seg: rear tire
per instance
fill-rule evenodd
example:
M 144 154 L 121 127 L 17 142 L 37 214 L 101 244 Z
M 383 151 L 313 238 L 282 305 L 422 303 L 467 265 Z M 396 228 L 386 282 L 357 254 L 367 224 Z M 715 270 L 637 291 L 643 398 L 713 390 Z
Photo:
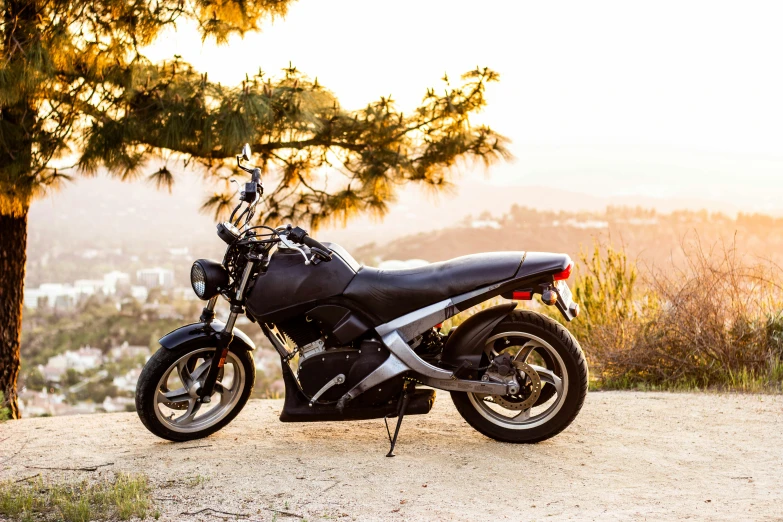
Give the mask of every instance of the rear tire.
M 497 337 L 499 345 L 508 344 L 517 339 L 519 344 L 535 339 L 534 343 L 550 351 L 551 360 L 559 360 L 557 365 L 563 368 L 549 368 L 555 376 L 559 376 L 563 397 L 553 393 L 552 406 L 540 413 L 540 422 L 532 413 L 541 401 L 528 410 L 529 419 L 518 420 L 497 415 L 486 404 L 486 398 L 465 392 L 451 392 L 452 401 L 462 417 L 475 429 L 486 436 L 500 441 L 514 443 L 536 443 L 552 437 L 564 430 L 574 419 L 579 412 L 585 400 L 588 384 L 588 368 L 583 352 L 577 341 L 565 327 L 544 315 L 526 310 L 519 310 L 511 313 L 499 323 L 488 339 Z M 495 401 L 490 398 L 490 406 L 496 406 Z M 555 385 L 544 385 L 543 390 Z M 508 404 L 515 399 L 510 398 Z
M 213 395 L 213 403 L 202 405 L 206 408 L 223 408 L 222 411 L 216 411 L 212 420 L 206 418 L 199 423 L 195 422 L 187 426 L 177 426 L 161 412 L 160 396 L 161 390 L 175 393 L 167 388 L 167 381 L 179 362 L 185 361 L 185 375 L 196 374 L 200 360 L 203 365 L 214 353 L 215 347 L 190 347 L 170 349 L 161 348 L 152 356 L 143 369 L 137 385 L 136 400 L 136 409 L 141 421 L 149 431 L 161 438 L 177 442 L 190 441 L 206 437 L 221 429 L 233 420 L 244 407 L 252 391 L 255 380 L 255 367 L 252 355 L 248 350 L 230 351 L 226 365 L 221 373 L 231 364 L 232 368 L 232 388 L 236 385 L 236 389 L 232 391 L 227 386 L 225 394 L 232 393 L 231 398 L 224 406 L 215 399 L 222 399 L 223 395 L 217 392 Z M 165 403 L 171 405 L 172 418 L 177 410 L 184 410 L 188 414 L 190 397 L 183 393 L 181 397 Z M 179 377 L 183 390 L 188 387 L 185 378 Z M 199 376 L 202 381 L 206 372 L 202 370 Z M 198 421 L 199 410 L 194 415 L 194 419 Z M 194 378 L 191 383 L 197 382 L 199 378 Z

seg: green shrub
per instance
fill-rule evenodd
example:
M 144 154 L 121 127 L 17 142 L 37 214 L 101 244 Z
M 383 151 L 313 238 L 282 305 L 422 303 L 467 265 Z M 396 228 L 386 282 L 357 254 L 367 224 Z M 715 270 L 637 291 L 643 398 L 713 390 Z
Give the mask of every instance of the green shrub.
M 10 410 L 6 405 L 4 394 L 1 390 L 0 393 L 0 422 L 4 421 L 9 420 L 11 415 Z
M 595 243 L 592 254 L 581 253 L 573 290 L 574 297 L 581 310 L 579 317 L 567 326 L 580 341 L 594 363 L 601 367 L 605 361 L 607 368 L 601 368 L 602 372 L 611 371 L 610 364 L 615 355 L 620 354 L 632 349 L 646 319 L 658 306 L 657 296 L 640 286 L 637 268 L 623 250 Z

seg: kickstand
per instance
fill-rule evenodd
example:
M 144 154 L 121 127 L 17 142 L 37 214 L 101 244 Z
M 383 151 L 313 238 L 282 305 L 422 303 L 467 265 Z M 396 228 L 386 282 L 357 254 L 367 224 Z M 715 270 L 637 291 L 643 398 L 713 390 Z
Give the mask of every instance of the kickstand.
M 398 405 L 397 422 L 395 431 L 393 437 L 390 431 L 387 419 L 390 417 L 388 415 L 384 417 L 385 424 L 390 443 L 390 449 L 386 457 L 393 457 L 395 456 L 393 452 L 396 444 L 402 422 L 404 416 L 410 399 L 410 395 L 407 391 L 408 382 L 406 380 Z

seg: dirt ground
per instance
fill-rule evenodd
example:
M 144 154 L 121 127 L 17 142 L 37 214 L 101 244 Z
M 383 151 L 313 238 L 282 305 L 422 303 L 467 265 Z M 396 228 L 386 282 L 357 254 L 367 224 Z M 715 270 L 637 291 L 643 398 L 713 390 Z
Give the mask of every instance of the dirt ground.
M 783 520 L 783 396 L 613 392 L 591 393 L 579 417 L 569 429 L 549 441 L 530 446 L 498 443 L 481 436 L 461 420 L 446 393 L 440 392 L 431 415 L 406 417 L 395 458 L 384 458 L 388 443 L 382 420 L 345 423 L 282 424 L 277 419 L 283 401 L 251 401 L 239 417 L 220 433 L 194 443 L 172 444 L 156 438 L 147 432 L 134 413 L 32 419 L 0 424 L 0 480 L 16 480 L 39 473 L 53 480 L 96 478 L 122 471 L 147 474 L 155 487 L 154 498 L 164 521 L 264 520 L 530 520 L 534 519 L 617 520 Z M 94 471 L 67 471 L 38 468 L 74 468 L 100 466 Z

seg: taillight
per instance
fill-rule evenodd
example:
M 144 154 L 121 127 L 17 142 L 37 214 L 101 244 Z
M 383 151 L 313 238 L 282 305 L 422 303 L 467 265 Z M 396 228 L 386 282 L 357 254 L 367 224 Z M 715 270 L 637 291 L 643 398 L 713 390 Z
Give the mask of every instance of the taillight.
M 562 280 L 567 280 L 570 276 L 572 271 L 573 265 L 573 263 L 567 266 L 566 269 L 554 275 L 554 279 L 555 281 Z
M 531 300 L 532 298 L 532 291 L 514 291 L 512 294 L 512 299 L 515 300 Z

